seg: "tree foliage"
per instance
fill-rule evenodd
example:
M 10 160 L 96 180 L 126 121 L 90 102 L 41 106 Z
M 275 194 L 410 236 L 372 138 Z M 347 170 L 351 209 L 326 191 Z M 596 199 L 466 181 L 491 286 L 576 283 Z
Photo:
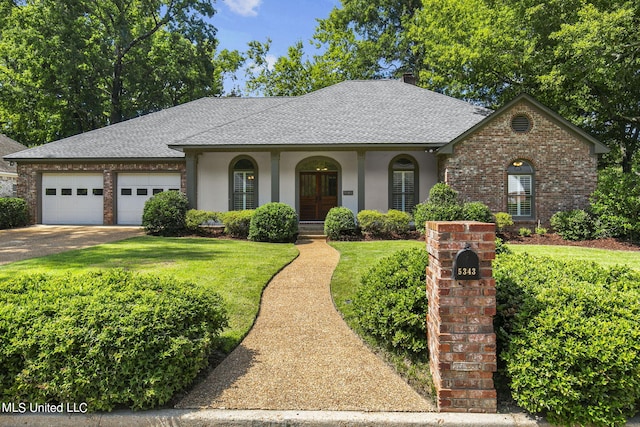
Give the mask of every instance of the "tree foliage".
M 124 120 L 204 96 L 221 93 L 222 73 L 238 66 L 238 61 L 228 52 L 222 52 L 220 61 L 214 58 L 217 41 L 215 37 L 216 30 L 210 21 L 215 11 L 210 0 L 66 0 L 28 0 L 20 2 L 5 0 L 0 3 L 2 14 L 0 21 L 0 131 L 26 144 L 39 144 Z

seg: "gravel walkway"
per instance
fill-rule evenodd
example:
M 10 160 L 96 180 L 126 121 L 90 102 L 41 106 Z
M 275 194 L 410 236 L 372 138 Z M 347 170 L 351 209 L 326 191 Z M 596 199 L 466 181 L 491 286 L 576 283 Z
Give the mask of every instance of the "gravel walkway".
M 302 241 L 298 246 L 301 255 L 275 277 L 264 291 L 259 315 L 253 328 L 240 345 L 200 384 L 175 406 L 181 408 L 360 411 L 435 411 L 433 404 L 420 396 L 387 365 L 367 349 L 360 339 L 350 330 L 334 307 L 328 286 L 339 259 L 339 253 L 322 240 Z

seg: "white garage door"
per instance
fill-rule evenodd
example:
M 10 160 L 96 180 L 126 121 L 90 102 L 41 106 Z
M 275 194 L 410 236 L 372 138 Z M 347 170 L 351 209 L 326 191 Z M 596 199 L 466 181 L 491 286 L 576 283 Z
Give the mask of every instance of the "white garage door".
M 180 173 L 120 173 L 117 177 L 118 188 L 117 193 L 117 223 L 123 225 L 141 225 L 143 210 L 145 202 L 155 194 L 163 191 L 174 190 L 180 190 Z
M 103 174 L 65 173 L 43 173 L 42 178 L 42 224 L 103 224 Z

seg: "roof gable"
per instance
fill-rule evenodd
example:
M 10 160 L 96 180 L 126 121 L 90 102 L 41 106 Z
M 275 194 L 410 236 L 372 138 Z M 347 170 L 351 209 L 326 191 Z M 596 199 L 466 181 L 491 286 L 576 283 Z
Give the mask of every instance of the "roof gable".
M 592 152 L 595 154 L 601 154 L 609 152 L 608 148 L 594 137 L 568 121 L 558 114 L 542 104 L 528 94 L 521 94 L 488 117 L 467 130 L 448 143 L 437 150 L 437 154 L 452 154 L 456 144 L 466 139 L 480 130 L 522 101 L 528 103 L 562 128 L 583 140 L 592 146 Z
M 28 148 L 10 138 L 0 133 L 0 159 L 5 155 L 12 154 L 26 149 Z M 9 173 L 11 174 L 16 173 L 17 169 L 16 165 L 12 165 L 7 161 L 0 161 L 0 173 Z

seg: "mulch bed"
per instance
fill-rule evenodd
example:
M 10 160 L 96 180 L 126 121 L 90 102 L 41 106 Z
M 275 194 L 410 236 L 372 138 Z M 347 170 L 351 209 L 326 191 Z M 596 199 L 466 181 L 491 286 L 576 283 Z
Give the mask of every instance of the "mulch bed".
M 558 234 L 548 233 L 550 234 L 540 235 L 535 234 L 529 237 L 523 237 L 516 234 L 507 234 L 503 236 L 505 241 L 510 244 L 546 245 L 551 245 L 574 246 L 592 248 L 611 250 L 640 251 L 640 245 L 636 243 L 609 238 L 605 239 L 578 241 L 570 241 L 562 239 Z

